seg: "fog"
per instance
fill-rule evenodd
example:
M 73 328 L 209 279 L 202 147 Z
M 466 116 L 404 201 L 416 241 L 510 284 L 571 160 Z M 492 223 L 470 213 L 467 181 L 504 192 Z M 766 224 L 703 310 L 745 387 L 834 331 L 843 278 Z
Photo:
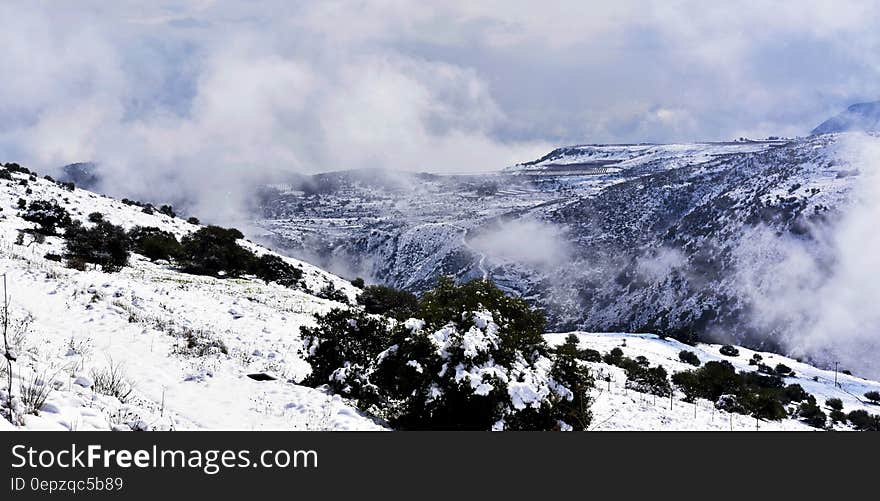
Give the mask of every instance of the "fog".
M 880 307 L 880 234 L 876 231 L 880 216 L 880 140 L 866 136 L 854 136 L 845 140 L 841 146 L 841 156 L 848 159 L 860 173 L 850 200 L 831 223 L 811 228 L 811 239 L 789 236 L 780 236 L 766 228 L 758 228 L 747 235 L 737 252 L 738 274 L 735 278 L 741 294 L 755 306 L 749 319 L 759 330 L 779 336 L 786 349 L 796 355 L 814 357 L 827 364 L 838 362 L 865 376 L 880 377 L 877 356 L 880 351 Z

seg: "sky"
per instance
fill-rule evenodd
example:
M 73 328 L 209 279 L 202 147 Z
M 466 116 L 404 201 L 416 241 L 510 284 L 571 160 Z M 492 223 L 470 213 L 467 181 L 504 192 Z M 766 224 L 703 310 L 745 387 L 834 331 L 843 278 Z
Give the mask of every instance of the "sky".
M 803 134 L 850 103 L 880 99 L 880 1 L 618 1 L 612 2 L 502 0 L 425 2 L 388 0 L 258 1 L 77 1 L 5 0 L 0 7 L 0 76 L 0 161 L 16 161 L 45 172 L 77 161 L 97 161 L 116 174 L 117 192 L 176 192 L 197 184 L 222 200 L 229 196 L 228 185 L 268 178 L 279 173 L 305 173 L 367 167 L 440 172 L 485 172 L 535 158 L 556 146 L 579 143 L 696 141 Z

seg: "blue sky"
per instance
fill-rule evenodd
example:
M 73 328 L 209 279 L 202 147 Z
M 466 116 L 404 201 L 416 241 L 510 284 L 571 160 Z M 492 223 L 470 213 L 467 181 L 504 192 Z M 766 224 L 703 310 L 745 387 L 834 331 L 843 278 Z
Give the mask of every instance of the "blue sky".
M 0 156 L 45 170 L 75 161 L 97 160 L 113 169 L 139 174 L 121 182 L 173 189 L 203 179 L 255 178 L 268 172 L 308 172 L 376 166 L 407 170 L 485 171 L 536 157 L 555 145 L 589 142 L 688 141 L 804 134 L 825 118 L 853 102 L 880 99 L 880 5 L 876 2 L 779 1 L 711 2 L 460 1 L 428 2 L 374 1 L 117 1 L 84 0 L 67 2 L 11 0 L 0 5 L 0 18 L 8 20 L 0 34 Z

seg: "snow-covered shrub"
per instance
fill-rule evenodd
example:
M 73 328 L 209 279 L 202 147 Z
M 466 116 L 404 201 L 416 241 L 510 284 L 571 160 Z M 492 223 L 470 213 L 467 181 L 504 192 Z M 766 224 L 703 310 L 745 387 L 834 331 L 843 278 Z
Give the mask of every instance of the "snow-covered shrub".
M 172 354 L 195 358 L 200 358 L 208 356 L 221 354 L 228 355 L 228 349 L 223 340 L 208 331 L 186 328 L 173 334 L 183 339 L 185 343 L 175 345 Z
M 366 314 L 362 311 L 340 309 L 336 308 L 323 315 L 316 316 L 317 325 L 313 327 L 307 326 L 301 327 L 301 335 L 305 344 L 306 356 L 312 368 L 311 373 L 304 382 L 311 385 L 329 384 L 336 393 L 351 398 L 362 398 L 361 394 L 362 386 L 358 377 L 362 369 L 368 366 L 384 350 L 389 346 L 390 336 L 388 321 L 383 318 Z
M 47 400 L 53 389 L 51 382 L 54 378 L 54 375 L 50 375 L 46 370 L 39 372 L 35 371 L 28 377 L 20 378 L 20 387 L 19 398 L 24 407 L 23 412 L 27 414 L 38 414 L 40 410 Z
M 91 263 L 99 265 L 104 272 L 117 272 L 128 263 L 129 253 L 129 241 L 128 236 L 123 228 L 108 222 L 102 221 L 88 228 L 77 222 L 69 225 L 64 235 L 66 242 L 66 256 L 69 261 Z
M 585 429 L 590 420 L 588 390 L 593 384 L 588 372 L 571 353 L 555 353 L 543 340 L 544 317 L 520 299 L 510 298 L 489 282 L 478 280 L 456 286 L 451 279 L 442 278 L 435 289 L 426 293 L 419 303 L 415 316 L 403 322 L 394 322 L 356 310 L 336 310 L 318 319 L 319 327 L 301 329 L 313 372 L 308 381 L 313 384 L 329 384 L 335 391 L 357 399 L 361 407 L 386 419 L 393 427 L 405 429 Z
M 55 235 L 58 228 L 65 228 L 72 222 L 68 211 L 54 200 L 36 200 L 29 203 L 21 217 L 25 220 L 37 224 L 36 232 L 46 235 Z
M 348 304 L 349 300 L 348 295 L 342 290 L 337 288 L 333 283 L 328 281 L 321 289 L 314 293 L 316 297 Z

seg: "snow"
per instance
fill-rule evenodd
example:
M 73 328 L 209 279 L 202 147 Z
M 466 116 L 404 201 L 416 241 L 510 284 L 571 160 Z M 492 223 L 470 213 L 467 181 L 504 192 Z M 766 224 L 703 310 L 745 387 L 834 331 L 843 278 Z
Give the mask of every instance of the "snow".
M 295 384 L 311 371 L 303 357 L 299 326 L 313 324 L 312 315 L 341 305 L 304 292 L 245 278 L 225 279 L 181 274 L 166 264 L 153 263 L 133 253 L 129 266 L 112 275 L 95 270 L 76 271 L 42 257 L 48 252 L 63 253 L 63 239 L 49 236 L 44 243 L 31 242 L 28 234 L 23 245 L 14 245 L 19 230 L 33 226 L 17 216 L 17 200 L 57 199 L 77 220 L 99 211 L 111 222 L 129 228 L 135 225 L 154 226 L 181 236 L 198 228 L 180 219 L 142 213 L 140 208 L 78 189 L 71 192 L 43 179 L 29 181 L 30 195 L 16 181 L 28 177 L 14 172 L 15 181 L 0 182 L 0 273 L 6 274 L 12 320 L 33 316 L 14 372 L 13 394 L 17 396 L 19 382 L 44 373 L 55 387 L 38 415 L 25 415 L 20 429 L 1 418 L 0 427 L 14 429 L 87 430 L 136 429 L 209 429 L 234 430 L 289 429 L 383 429 L 347 403 L 315 389 Z M 93 390 L 94 372 L 107 369 L 117 363 L 135 389 L 125 402 Z M 304 279 L 312 291 L 331 283 L 352 298 L 358 291 L 344 280 L 305 263 L 285 257 L 288 262 L 303 269 Z M 186 350 L 186 335 L 200 335 L 223 344 L 226 354 L 218 347 L 199 357 Z M 276 381 L 256 381 L 246 376 L 257 371 L 277 375 Z M 259 254 L 271 251 L 243 240 L 239 243 Z
M 830 398 L 841 398 L 846 414 L 852 410 L 863 409 L 873 414 L 880 412 L 880 407 L 866 402 L 862 396 L 867 391 L 880 390 L 880 383 L 841 373 L 836 375 L 839 386 L 835 386 L 835 373 L 777 354 L 738 347 L 739 353 L 735 358 L 719 354 L 720 344 L 701 344 L 690 346 L 668 338 L 662 339 L 653 334 L 597 333 L 574 332 L 546 334 L 545 339 L 552 345 L 562 344 L 570 333 L 578 337 L 580 348 L 590 348 L 604 354 L 619 346 L 627 357 L 645 356 L 652 365 L 662 365 L 670 374 L 695 368 L 679 360 L 678 355 L 681 350 L 693 351 L 703 363 L 713 360 L 727 360 L 739 371 L 756 369 L 748 363 L 756 352 L 763 357 L 763 363 L 772 366 L 781 363 L 793 369 L 795 376 L 785 378 L 786 384 L 800 384 L 806 392 L 815 396 L 818 404 L 828 414 L 825 401 Z M 695 403 L 686 403 L 677 391 L 671 399 L 638 392 L 624 386 L 625 376 L 622 369 L 602 363 L 589 363 L 594 375 L 598 376 L 593 394 L 593 419 L 591 430 L 655 430 L 659 431 L 686 430 L 744 431 L 765 430 L 817 430 L 797 420 L 759 421 L 745 415 L 723 412 L 707 401 L 698 399 Z M 602 379 L 607 374 L 613 380 L 609 383 Z M 850 429 L 836 424 L 837 429 Z

